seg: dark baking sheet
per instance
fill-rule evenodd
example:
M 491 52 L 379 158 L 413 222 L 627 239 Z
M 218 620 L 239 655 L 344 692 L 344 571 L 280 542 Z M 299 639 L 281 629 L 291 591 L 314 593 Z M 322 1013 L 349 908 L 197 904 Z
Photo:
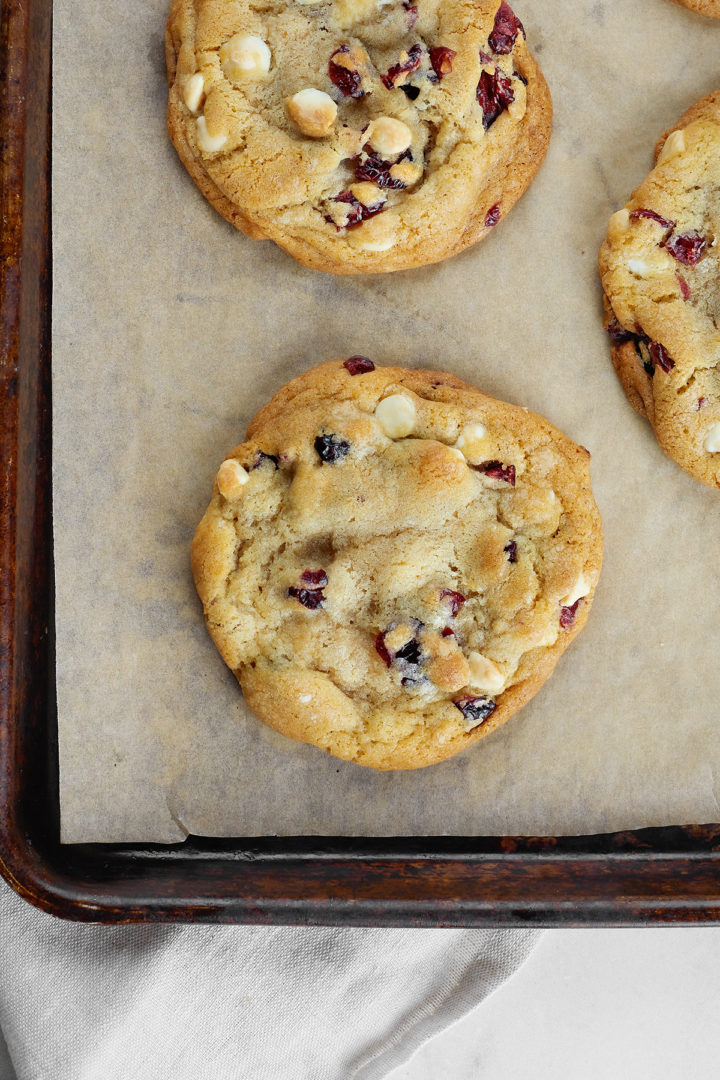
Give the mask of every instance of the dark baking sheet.
M 678 827 L 587 837 L 349 839 L 345 838 L 242 838 L 218 841 L 193 836 L 181 845 L 60 845 L 54 662 L 51 491 L 50 299 L 51 281 L 49 189 L 51 0 L 19 0 L 2 4 L 0 91 L 0 200 L 2 207 L 0 302 L 0 369 L 2 464 L 0 511 L 0 872 L 26 899 L 60 916 L 83 921 L 194 921 L 423 926 L 618 925 L 667 921 L 711 921 L 720 914 L 720 825 Z

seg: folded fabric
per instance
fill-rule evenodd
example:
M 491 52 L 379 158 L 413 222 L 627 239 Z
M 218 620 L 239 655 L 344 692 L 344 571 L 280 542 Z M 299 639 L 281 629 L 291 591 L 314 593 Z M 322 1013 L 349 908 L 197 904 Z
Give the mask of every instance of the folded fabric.
M 94 926 L 66 923 L 33 909 L 0 880 L 0 1026 L 18 1080 L 338 1080 L 378 1080 L 405 1061 L 425 1041 L 465 1014 L 506 980 L 526 958 L 538 938 L 537 931 L 434 930 L 195 926 Z

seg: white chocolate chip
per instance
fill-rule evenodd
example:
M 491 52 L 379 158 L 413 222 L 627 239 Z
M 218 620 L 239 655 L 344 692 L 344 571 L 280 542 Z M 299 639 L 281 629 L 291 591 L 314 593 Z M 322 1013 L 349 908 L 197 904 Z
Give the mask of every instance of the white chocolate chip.
M 525 116 L 527 109 L 527 100 L 524 85 L 522 88 L 523 94 L 519 93 L 519 87 L 515 91 L 515 98 L 509 105 L 507 110 L 510 117 L 514 122 L 520 122 Z
M 400 180 L 407 188 L 413 185 L 422 177 L 423 169 L 419 165 L 408 160 L 404 160 L 395 163 L 391 166 L 389 171 L 390 177 L 394 180 Z
M 376 235 L 370 235 L 366 225 L 363 229 L 355 230 L 350 237 L 350 241 L 353 246 L 367 252 L 383 252 L 392 248 L 395 242 L 395 234 L 388 232 Z
M 479 464 L 486 456 L 487 446 L 485 441 L 487 437 L 487 429 L 480 423 L 474 423 L 465 427 L 458 438 L 455 445 L 467 460 L 474 464 Z
M 329 134 L 333 127 L 337 116 L 337 105 L 328 94 L 315 88 L 305 88 L 286 100 L 286 108 L 289 116 L 303 133 L 314 138 L 320 138 Z
M 248 80 L 262 79 L 268 74 L 271 61 L 271 52 L 265 41 L 260 37 L 238 33 L 222 46 L 219 52 L 220 61 L 226 77 L 233 83 Z
M 221 150 L 226 143 L 228 136 L 224 132 L 213 136 L 208 131 L 205 118 L 204 116 L 199 116 L 196 122 L 197 132 L 197 141 L 200 148 L 204 153 L 213 153 Z
M 415 631 L 413 627 L 405 623 L 401 623 L 389 631 L 384 636 L 384 644 L 389 651 L 393 653 L 397 652 L 405 645 L 414 639 Z
M 613 214 L 610 219 L 608 227 L 608 235 L 611 240 L 619 238 L 628 232 L 630 228 L 630 213 L 628 209 L 624 208 Z
M 367 141 L 371 147 L 385 159 L 399 155 L 409 148 L 412 142 L 412 133 L 410 128 L 400 120 L 387 116 L 381 116 L 371 122 L 367 132 Z
M 197 114 L 204 94 L 204 78 L 198 71 L 188 78 L 184 85 L 183 92 L 183 99 L 186 106 L 192 113 Z
M 645 275 L 649 269 L 648 264 L 641 258 L 632 257 L 627 259 L 626 265 L 630 272 L 639 276 L 645 276 Z
M 392 394 L 380 402 L 375 411 L 375 417 L 386 435 L 393 440 L 406 437 L 414 430 L 416 415 L 415 407 L 412 401 L 403 394 Z
M 493 693 L 502 690 L 505 685 L 505 676 L 497 665 L 479 652 L 471 652 L 468 657 L 468 664 L 470 672 L 469 684 L 475 688 Z
M 673 157 L 684 152 L 686 148 L 685 136 L 683 130 L 671 132 L 666 141 L 659 156 L 657 164 L 661 164 Z
M 450 447 L 449 450 L 453 455 L 462 460 L 465 461 L 465 456 L 461 450 L 455 447 Z
M 715 423 L 709 430 L 704 443 L 705 450 L 710 453 L 716 453 L 720 452 L 720 423 Z
M 311 702 L 312 698 L 312 694 L 308 693 L 298 695 L 298 701 L 303 704 L 307 704 Z
M 591 589 L 591 584 L 585 579 L 583 571 L 581 572 L 575 584 L 571 590 L 561 602 L 562 607 L 571 607 L 579 600 L 587 596 Z
M 379 187 L 371 182 L 361 182 L 351 186 L 350 190 L 352 194 L 363 206 L 368 207 L 373 206 L 385 201 L 386 197 Z
M 235 460 L 229 459 L 222 462 L 216 478 L 220 493 L 227 501 L 234 501 L 240 496 L 241 490 L 249 480 L 248 472 Z
M 667 271 L 667 264 L 656 257 L 651 260 L 635 256 L 627 257 L 625 264 L 628 270 L 637 277 L 646 278 L 664 275 Z

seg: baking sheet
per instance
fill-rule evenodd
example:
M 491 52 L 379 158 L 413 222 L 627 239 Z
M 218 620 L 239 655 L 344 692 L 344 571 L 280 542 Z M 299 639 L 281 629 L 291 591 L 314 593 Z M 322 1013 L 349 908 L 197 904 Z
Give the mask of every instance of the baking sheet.
M 302 268 L 270 243 L 242 238 L 208 206 L 186 174 L 166 136 L 163 37 L 167 0 L 129 0 L 109 8 L 92 0 L 54 0 L 53 314 L 54 496 L 57 597 L 57 661 L 63 841 L 179 841 L 189 832 L 206 835 L 579 833 L 719 820 L 716 771 L 720 765 L 720 668 L 717 657 L 719 495 L 690 479 L 661 453 L 648 425 L 633 413 L 611 368 L 595 260 L 610 216 L 650 168 L 654 140 L 691 104 L 716 87 L 720 26 L 665 0 L 517 0 L 516 6 L 554 95 L 555 127 L 548 159 L 527 195 L 485 243 L 439 266 L 387 276 L 336 278 Z M 606 531 L 606 562 L 589 623 L 537 697 L 500 731 L 450 762 L 412 773 L 374 773 L 282 738 L 254 719 L 206 634 L 189 571 L 188 546 L 223 455 L 241 439 L 252 415 L 283 382 L 319 361 L 357 353 L 388 363 L 446 368 L 498 397 L 537 410 L 592 451 L 594 488 Z

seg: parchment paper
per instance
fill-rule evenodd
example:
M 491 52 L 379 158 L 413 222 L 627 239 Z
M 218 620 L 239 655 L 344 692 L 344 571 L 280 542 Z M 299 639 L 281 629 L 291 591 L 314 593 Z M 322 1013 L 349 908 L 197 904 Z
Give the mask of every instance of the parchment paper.
M 556 122 L 548 159 L 529 192 L 486 243 L 440 266 L 394 275 L 343 279 L 304 269 L 271 244 L 242 238 L 209 207 L 183 170 L 166 136 L 163 34 L 168 0 L 129 0 L 109 6 L 93 0 L 54 0 L 54 475 L 57 593 L 57 663 L 63 840 L 70 841 L 179 841 L 184 835 L 574 833 L 719 820 L 716 771 L 720 765 L 720 670 L 718 651 L 720 495 L 693 481 L 662 454 L 648 425 L 633 413 L 611 367 L 602 320 L 596 257 L 610 216 L 649 170 L 654 141 L 688 106 L 717 87 L 720 25 L 664 0 L 517 0 L 516 6 L 553 92 Z M 495 395 L 542 413 L 592 452 L 594 486 L 606 530 L 606 563 L 589 624 L 537 697 L 503 729 L 458 758 L 420 772 L 376 774 L 274 734 L 251 715 L 207 636 L 189 572 L 188 546 L 223 455 L 241 439 L 252 415 L 284 381 L 319 361 L 360 352 L 383 362 L 446 368 Z

